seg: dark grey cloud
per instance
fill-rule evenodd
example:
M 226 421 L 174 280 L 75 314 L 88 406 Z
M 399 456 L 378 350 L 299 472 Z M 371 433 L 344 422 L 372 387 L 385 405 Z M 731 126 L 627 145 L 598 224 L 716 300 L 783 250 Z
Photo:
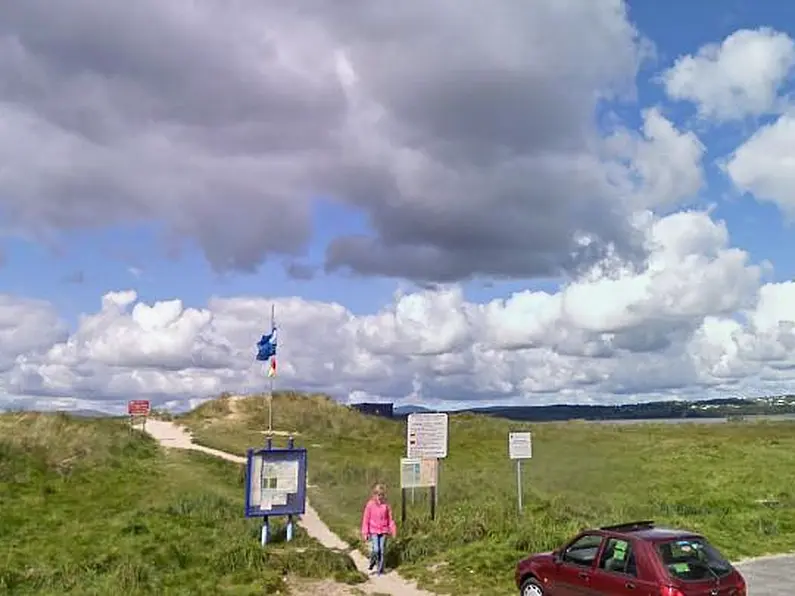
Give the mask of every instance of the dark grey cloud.
M 293 279 L 306 281 L 311 280 L 315 277 L 318 269 L 314 266 L 297 262 L 290 262 L 285 265 L 285 271 L 288 276 Z
M 216 0 L 120 3 L 80 0 L 64 4 L 35 0 L 0 0 L 0 157 L 0 207 L 14 224 L 35 233 L 103 226 L 123 221 L 164 223 L 173 239 L 195 241 L 217 271 L 252 270 L 269 255 L 303 256 L 312 237 L 312 198 L 326 195 L 364 212 L 372 228 L 366 237 L 336 237 L 328 247 L 326 269 L 447 282 L 477 275 L 516 277 L 551 274 L 571 268 L 609 248 L 631 254 L 637 245 L 613 179 L 600 159 L 593 115 L 598 98 L 631 89 L 641 52 L 621 0 L 486 2 L 459 0 L 402 4 L 326 0 L 231 2 Z

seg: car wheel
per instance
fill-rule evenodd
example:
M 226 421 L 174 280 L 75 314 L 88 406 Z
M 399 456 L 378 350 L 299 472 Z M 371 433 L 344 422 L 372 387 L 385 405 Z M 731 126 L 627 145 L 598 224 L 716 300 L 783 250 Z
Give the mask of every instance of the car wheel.
M 544 590 L 542 586 L 538 580 L 532 577 L 525 580 L 522 584 L 520 594 L 522 596 L 544 596 Z

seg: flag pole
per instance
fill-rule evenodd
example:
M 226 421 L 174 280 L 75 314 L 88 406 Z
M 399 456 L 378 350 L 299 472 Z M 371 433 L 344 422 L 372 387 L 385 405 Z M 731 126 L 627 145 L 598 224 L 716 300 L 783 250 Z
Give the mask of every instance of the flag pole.
M 273 414 L 272 409 L 274 385 L 274 375 L 269 374 L 268 412 L 268 434 L 272 436 L 273 430 L 272 424 L 273 420 Z M 275 328 L 275 305 L 272 304 L 271 311 L 271 333 Z M 271 362 L 269 360 L 268 365 L 270 371 Z

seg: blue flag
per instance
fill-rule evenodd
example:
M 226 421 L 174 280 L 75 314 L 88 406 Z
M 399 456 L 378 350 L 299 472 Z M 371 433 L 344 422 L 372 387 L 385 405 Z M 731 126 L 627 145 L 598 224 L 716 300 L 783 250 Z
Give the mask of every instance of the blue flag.
M 257 344 L 257 351 L 256 360 L 261 361 L 267 361 L 276 356 L 277 345 L 276 332 L 276 328 L 274 327 L 269 335 L 263 335 Z

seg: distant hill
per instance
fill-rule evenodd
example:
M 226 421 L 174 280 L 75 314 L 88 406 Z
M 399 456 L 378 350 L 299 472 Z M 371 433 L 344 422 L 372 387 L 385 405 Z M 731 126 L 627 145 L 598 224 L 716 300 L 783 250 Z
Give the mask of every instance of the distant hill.
M 421 406 L 412 405 L 408 406 L 402 406 L 394 408 L 394 413 L 396 417 L 403 417 L 413 413 L 426 413 L 435 412 L 436 410 L 431 409 Z
M 91 409 L 80 409 L 76 410 L 62 410 L 58 412 L 72 416 L 83 418 L 102 418 L 119 417 L 113 414 L 109 414 L 109 413 Z
M 795 414 L 795 395 L 755 398 L 721 398 L 699 401 L 661 401 L 633 404 L 609 405 L 568 405 L 564 404 L 541 406 L 497 406 L 470 408 L 455 411 L 487 415 L 519 421 L 611 420 L 667 419 L 676 418 L 725 418 L 731 416 L 737 416 Z M 432 412 L 436 410 L 420 406 L 395 407 L 394 417 L 405 417 L 412 413 Z
M 59 413 L 80 418 L 106 418 L 119 417 L 120 415 L 87 408 L 81 409 L 63 409 L 51 410 L 48 408 L 43 408 L 43 410 L 53 413 Z M 0 408 L 0 414 L 6 413 L 39 412 L 39 410 L 31 407 L 25 401 L 20 399 L 12 402 Z

